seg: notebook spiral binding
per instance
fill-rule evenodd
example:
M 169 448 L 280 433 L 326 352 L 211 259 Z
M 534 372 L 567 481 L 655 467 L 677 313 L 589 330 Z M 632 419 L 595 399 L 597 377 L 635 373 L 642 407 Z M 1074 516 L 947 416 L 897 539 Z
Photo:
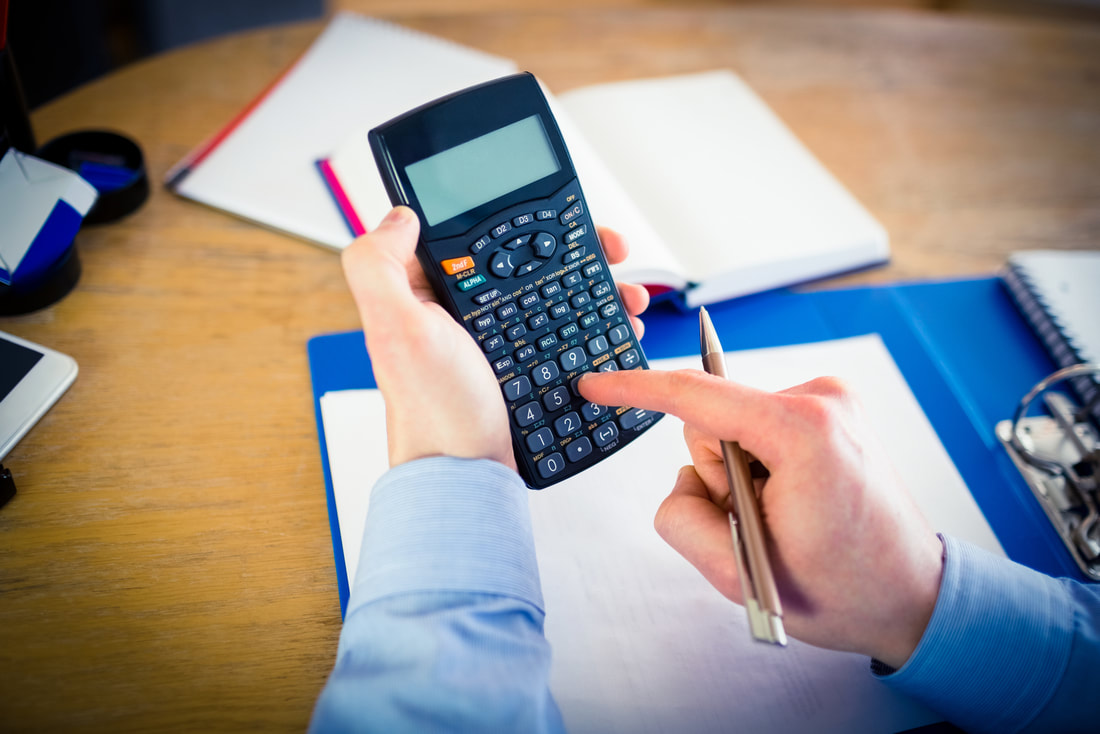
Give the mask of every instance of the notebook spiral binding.
M 1025 268 L 1010 262 L 1002 274 L 1002 279 L 1014 301 L 1057 365 L 1064 368 L 1098 359 L 1100 355 L 1086 355 L 1073 332 L 1058 317 L 1029 278 Z M 1077 396 L 1084 404 L 1093 406 L 1090 412 L 1095 425 L 1100 427 L 1100 386 L 1094 374 L 1083 374 L 1067 380 Z

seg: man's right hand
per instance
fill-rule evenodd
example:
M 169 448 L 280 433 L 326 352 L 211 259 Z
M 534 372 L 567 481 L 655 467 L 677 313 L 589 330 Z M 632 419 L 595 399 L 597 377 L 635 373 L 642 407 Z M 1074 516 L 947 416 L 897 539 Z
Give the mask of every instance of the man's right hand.
M 685 436 L 694 465 L 683 467 L 655 519 L 656 530 L 730 600 L 743 604 L 727 516 L 729 489 L 718 439 L 736 441 L 769 469 L 770 475 L 761 488 L 761 507 L 768 533 L 770 558 L 777 577 L 787 633 L 813 645 L 868 654 L 894 667 L 901 667 L 915 648 L 931 616 L 937 598 L 942 570 L 942 545 L 903 486 L 863 416 L 860 404 L 840 380 L 825 377 L 778 393 L 762 392 L 693 370 L 670 372 L 634 370 L 585 376 L 578 385 L 585 398 L 602 405 L 627 405 L 673 414 L 685 421 Z

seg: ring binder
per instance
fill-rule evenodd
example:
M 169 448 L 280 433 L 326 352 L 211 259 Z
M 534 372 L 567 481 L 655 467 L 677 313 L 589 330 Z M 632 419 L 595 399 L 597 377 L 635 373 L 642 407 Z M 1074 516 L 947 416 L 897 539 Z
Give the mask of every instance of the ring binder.
M 996 434 L 1081 570 L 1091 579 L 1100 580 L 1100 434 L 1087 418 L 1100 404 L 1100 395 L 1096 395 L 1083 406 L 1079 406 L 1061 392 L 1047 392 L 1060 383 L 1083 377 L 1100 375 L 1100 364 L 1080 364 L 1058 370 L 1036 384 L 1021 400 L 1012 419 L 1000 421 L 996 426 Z M 1027 417 L 1029 407 L 1041 394 L 1051 415 Z

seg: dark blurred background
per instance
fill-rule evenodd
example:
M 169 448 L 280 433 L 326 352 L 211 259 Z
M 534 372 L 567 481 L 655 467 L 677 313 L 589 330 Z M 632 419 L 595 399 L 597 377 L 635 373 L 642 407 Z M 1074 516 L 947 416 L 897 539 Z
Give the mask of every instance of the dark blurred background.
M 338 10 L 394 15 L 431 11 L 465 12 L 463 0 L 10 0 L 8 31 L 10 48 L 21 76 L 28 106 L 32 109 L 115 68 L 182 45 L 228 33 L 261 26 L 317 18 Z M 713 5 L 717 4 L 908 8 L 933 12 L 1044 16 L 1100 23 L 1100 0 L 608 0 L 499 0 L 473 5 L 498 7 L 618 7 L 696 4 Z
M 183 45 L 224 34 L 260 26 L 321 17 L 325 11 L 325 0 L 10 0 L 8 26 L 9 42 L 22 82 L 28 106 L 32 109 L 82 84 L 125 64 Z

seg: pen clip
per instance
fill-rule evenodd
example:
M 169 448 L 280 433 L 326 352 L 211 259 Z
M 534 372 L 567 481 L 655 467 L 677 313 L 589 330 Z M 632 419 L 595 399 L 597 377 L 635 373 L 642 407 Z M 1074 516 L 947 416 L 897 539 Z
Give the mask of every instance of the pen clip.
M 728 513 L 736 565 L 743 597 L 743 603 L 747 611 L 751 635 L 755 640 L 786 646 L 785 632 L 780 619 L 774 619 L 761 608 L 756 582 L 752 575 L 748 561 L 744 543 L 739 533 L 737 521 L 732 512 Z

